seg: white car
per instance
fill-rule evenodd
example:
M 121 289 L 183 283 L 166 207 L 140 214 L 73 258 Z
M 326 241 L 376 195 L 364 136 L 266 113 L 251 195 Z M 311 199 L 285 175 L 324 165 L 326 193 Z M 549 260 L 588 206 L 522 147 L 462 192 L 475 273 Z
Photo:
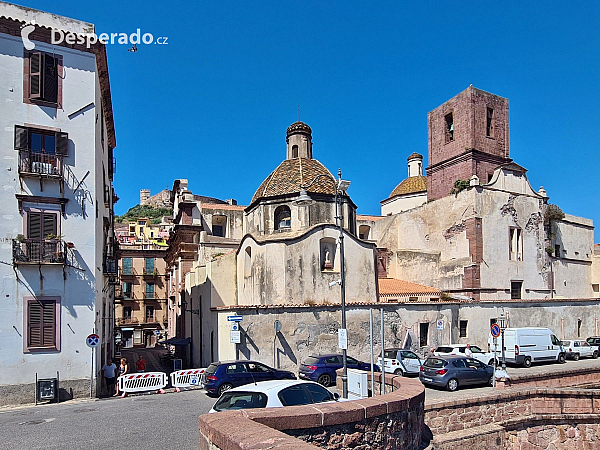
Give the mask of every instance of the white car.
M 566 358 L 572 359 L 576 361 L 580 359 L 580 357 L 590 357 L 596 359 L 598 356 L 598 350 L 596 346 L 590 346 L 585 340 L 579 339 L 575 339 L 571 340 L 563 340 L 562 345 L 565 351 Z
M 450 344 L 448 345 L 442 345 L 437 347 L 434 352 L 434 356 L 465 356 L 467 344 Z M 494 352 L 485 352 L 479 347 L 475 345 L 469 345 L 472 352 L 471 357 L 485 364 L 492 366 L 494 365 Z M 501 356 L 499 353 L 496 358 L 499 362 L 501 360 Z
M 258 408 L 268 408 L 309 404 L 331 402 L 339 400 L 339 394 L 331 392 L 316 382 L 300 380 L 272 380 L 248 384 L 231 389 L 223 393 L 208 413 L 230 410 Z
M 415 353 L 409 350 L 396 348 L 389 349 L 385 349 L 384 353 L 385 361 L 385 372 L 404 376 L 409 374 L 418 375 L 423 362 Z M 383 366 L 381 358 L 380 356 L 378 359 L 378 364 L 381 368 Z

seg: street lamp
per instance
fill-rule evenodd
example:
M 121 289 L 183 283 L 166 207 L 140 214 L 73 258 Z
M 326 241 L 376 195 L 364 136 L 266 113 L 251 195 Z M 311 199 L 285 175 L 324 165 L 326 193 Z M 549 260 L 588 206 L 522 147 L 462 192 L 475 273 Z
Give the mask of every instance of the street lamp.
M 502 357 L 502 369 L 505 373 L 506 372 L 505 349 L 505 330 L 507 327 L 507 318 L 503 310 L 502 312 L 498 318 L 498 324 L 501 330 L 501 335 Z
M 313 203 L 314 201 L 308 194 L 306 190 L 318 180 L 324 177 L 334 183 L 335 193 L 335 214 L 336 224 L 339 228 L 340 256 L 340 280 L 330 283 L 330 288 L 339 283 L 341 290 L 341 295 L 342 333 L 347 337 L 346 328 L 346 317 L 345 284 L 344 253 L 344 247 L 342 195 L 346 192 L 350 185 L 350 181 L 341 179 L 341 169 L 338 169 L 338 179 L 329 174 L 319 174 L 308 184 L 300 186 L 301 190 L 298 198 L 294 203 L 297 205 L 308 205 Z M 342 383 L 343 387 L 342 398 L 348 398 L 347 363 L 347 340 L 342 349 L 343 361 L 343 368 Z M 338 210 L 338 198 L 341 203 Z

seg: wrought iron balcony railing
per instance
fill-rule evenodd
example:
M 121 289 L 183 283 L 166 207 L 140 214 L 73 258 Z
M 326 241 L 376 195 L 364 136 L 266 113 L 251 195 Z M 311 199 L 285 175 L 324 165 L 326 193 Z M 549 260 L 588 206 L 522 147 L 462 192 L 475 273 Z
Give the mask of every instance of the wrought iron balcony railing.
M 63 241 L 59 239 L 13 239 L 13 262 L 16 264 L 65 264 L 67 261 L 67 244 Z
M 155 277 L 159 275 L 158 270 L 155 268 L 150 268 L 144 267 L 143 271 L 143 275 L 149 277 Z
M 48 154 L 40 153 L 29 150 L 19 150 L 19 174 L 25 174 L 44 175 L 48 176 L 61 177 L 63 176 L 63 165 L 62 156 L 54 154 Z
M 133 324 L 137 324 L 139 323 L 139 319 L 138 318 L 126 317 L 124 318 L 117 318 L 117 325 Z
M 123 267 L 121 271 L 121 276 L 133 276 L 137 275 L 137 274 L 136 270 L 132 267 Z

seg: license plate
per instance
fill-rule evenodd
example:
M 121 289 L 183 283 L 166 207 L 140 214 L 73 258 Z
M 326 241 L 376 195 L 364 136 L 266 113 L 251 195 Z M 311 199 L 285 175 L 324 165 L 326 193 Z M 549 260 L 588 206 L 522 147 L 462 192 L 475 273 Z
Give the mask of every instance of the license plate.
M 432 382 L 433 380 L 431 378 L 423 377 L 423 380 L 428 382 Z

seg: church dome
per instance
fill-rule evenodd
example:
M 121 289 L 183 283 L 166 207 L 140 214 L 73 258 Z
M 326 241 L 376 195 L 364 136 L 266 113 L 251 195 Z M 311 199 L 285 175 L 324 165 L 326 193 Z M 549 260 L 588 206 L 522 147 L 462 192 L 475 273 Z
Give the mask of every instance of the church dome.
M 391 193 L 389 197 L 390 198 L 397 196 L 403 195 L 423 192 L 427 191 L 427 176 L 414 176 L 406 179 L 399 183 Z
M 310 193 L 326 194 L 335 195 L 335 190 L 333 181 L 334 177 L 319 161 L 309 158 L 299 157 L 284 160 L 261 184 L 255 193 L 252 199 L 251 204 L 259 199 L 290 194 L 299 194 L 301 189 L 301 185 L 306 185 L 310 183 L 319 175 L 324 175 L 305 190 Z M 309 126 L 301 122 L 297 122 L 288 128 L 288 135 L 290 132 L 290 128 L 300 124 L 310 130 Z
M 292 134 L 299 133 L 303 133 L 311 135 L 312 131 L 310 127 L 306 123 L 299 121 L 297 121 L 289 126 L 287 129 L 287 137 L 288 137 Z

